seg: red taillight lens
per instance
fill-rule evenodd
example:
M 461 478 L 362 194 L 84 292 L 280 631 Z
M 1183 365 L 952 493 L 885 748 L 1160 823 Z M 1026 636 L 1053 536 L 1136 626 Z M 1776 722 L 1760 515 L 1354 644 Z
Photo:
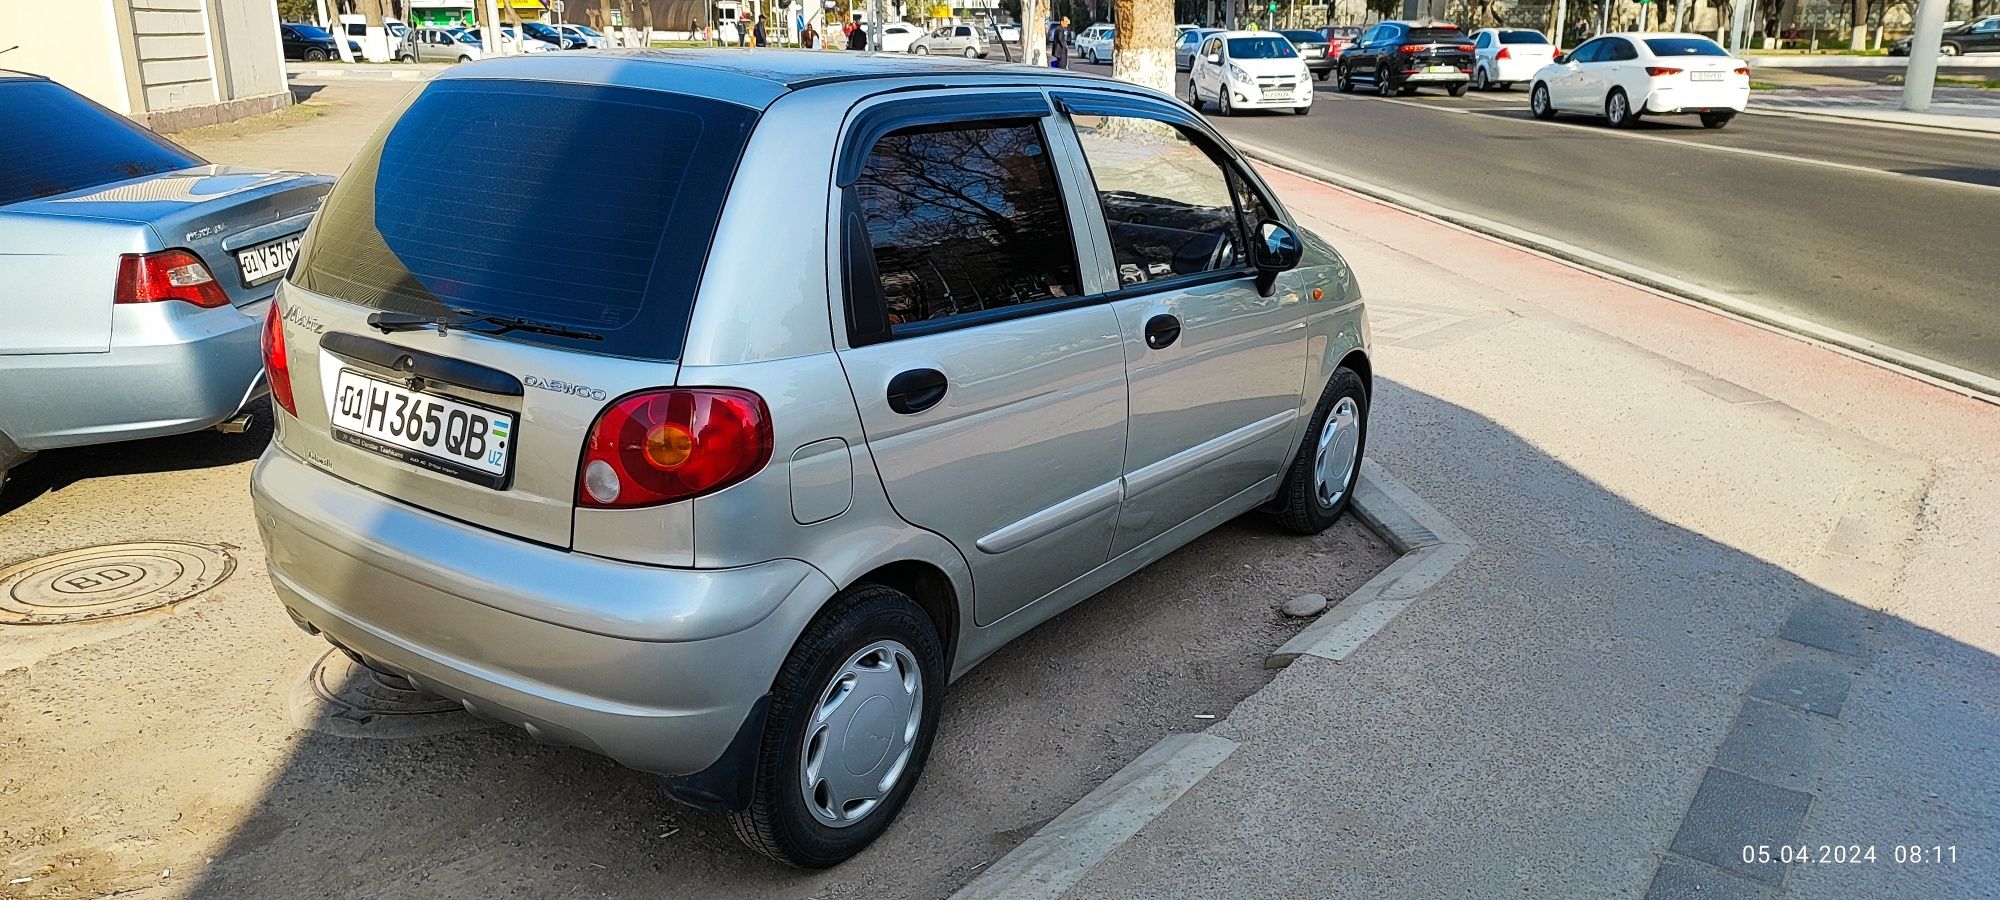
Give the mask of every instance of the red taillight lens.
M 1744 76 L 1748 76 L 1750 73 L 1750 68 L 1746 66 L 1741 66 L 1734 69 L 1734 74 Z
M 1398 49 L 1403 53 L 1418 53 L 1427 50 L 1429 45 L 1422 45 L 1413 44 L 1409 45 L 1401 45 Z
M 1653 66 L 1646 68 L 1647 73 L 1653 77 L 1657 77 L 1677 75 L 1683 72 L 1681 68 Z
M 122 256 L 114 292 L 114 303 L 131 304 L 178 300 L 205 308 L 214 308 L 228 305 L 228 298 L 200 259 L 186 250 L 167 250 L 148 254 L 127 254 Z
M 607 407 L 598 417 L 587 436 L 578 488 L 578 504 L 593 508 L 631 508 L 675 502 L 720 490 L 750 477 L 764 467 L 772 456 L 773 434 L 768 409 L 759 395 L 745 390 L 710 388 L 654 390 L 624 397 Z
M 1471 44 L 1462 44 L 1457 46 L 1458 51 L 1466 53 L 1474 52 L 1475 46 Z
M 264 365 L 273 399 L 286 413 L 296 416 L 297 412 L 289 370 L 284 340 L 282 312 L 275 298 L 271 303 L 261 333 L 261 343 Z
M 1509 48 L 1503 46 L 1498 51 L 1495 57 L 1497 59 L 1510 59 L 1511 56 Z

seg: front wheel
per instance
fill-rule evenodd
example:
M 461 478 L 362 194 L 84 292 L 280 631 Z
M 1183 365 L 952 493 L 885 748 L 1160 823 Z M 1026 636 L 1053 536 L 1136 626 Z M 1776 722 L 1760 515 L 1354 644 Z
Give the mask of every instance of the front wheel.
M 1336 84 L 1336 90 L 1342 93 L 1353 93 L 1355 90 L 1355 85 L 1351 76 L 1344 67 L 1337 71 Z
M 1228 88 L 1225 86 L 1218 90 L 1217 106 L 1219 115 L 1225 117 L 1233 117 L 1235 113 Z
M 880 835 L 907 800 L 926 762 L 942 707 L 946 673 L 941 639 L 927 616 L 907 594 L 884 586 L 862 583 L 837 596 L 802 635 L 773 682 L 769 713 L 760 742 L 750 805 L 730 816 L 735 832 L 750 848 L 785 863 L 808 868 L 828 868 L 853 857 Z
M 1368 410 L 1367 388 L 1358 373 L 1344 367 L 1337 369 L 1323 390 L 1305 436 L 1280 488 L 1275 519 L 1283 528 L 1302 534 L 1318 534 L 1333 524 L 1349 507 L 1365 446 Z
M 1293 110 L 1294 114 L 1298 116 L 1304 116 L 1309 115 L 1312 107 L 1309 103 L 1308 105 L 1296 107 Z
M 1548 120 L 1555 118 L 1556 111 L 1552 104 L 1548 87 L 1543 83 L 1536 83 L 1531 90 L 1530 105 L 1532 115 L 1537 119 Z
M 460 63 L 464 63 L 469 62 L 473 59 L 468 55 L 460 55 L 457 61 Z
M 310 49 L 304 52 L 304 60 L 310 62 L 319 62 L 327 58 L 323 51 L 316 49 Z
M 1959 56 L 1962 52 L 1960 46 L 1954 43 L 1947 42 L 1941 45 L 1940 52 L 1941 56 L 1954 57 Z
M 1734 113 L 1704 113 L 1700 115 L 1700 121 L 1705 129 L 1719 129 L 1725 127 L 1734 117 Z
M 917 55 L 929 55 L 929 51 L 928 47 L 922 46 L 918 46 L 912 51 Z
M 1187 102 L 1189 106 L 1197 112 L 1203 111 L 1203 102 L 1191 74 L 1188 86 Z

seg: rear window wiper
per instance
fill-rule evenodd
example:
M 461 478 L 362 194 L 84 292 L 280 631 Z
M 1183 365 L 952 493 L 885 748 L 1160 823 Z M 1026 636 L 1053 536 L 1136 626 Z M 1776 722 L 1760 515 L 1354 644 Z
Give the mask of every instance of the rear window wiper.
M 559 325 L 538 322 L 521 317 L 486 314 L 471 310 L 452 308 L 449 316 L 429 315 L 395 312 L 373 312 L 367 318 L 367 324 L 386 333 L 434 328 L 441 335 L 454 328 L 481 334 L 495 335 L 515 331 L 521 331 L 584 340 L 603 340 L 600 334 Z M 488 324 L 491 328 L 468 327 Z

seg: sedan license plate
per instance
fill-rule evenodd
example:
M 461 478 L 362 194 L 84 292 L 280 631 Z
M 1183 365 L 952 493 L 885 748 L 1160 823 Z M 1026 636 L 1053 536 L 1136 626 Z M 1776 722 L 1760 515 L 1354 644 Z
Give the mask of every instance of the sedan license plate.
M 1447 65 L 1433 65 L 1426 68 L 1426 72 L 1431 73 L 1450 73 L 1458 71 L 1456 67 Z
M 302 234 L 294 235 L 263 243 L 238 251 L 236 255 L 244 285 L 254 285 L 282 274 L 289 268 L 298 251 Z
M 1690 73 L 1690 79 L 1693 81 L 1719 81 L 1723 80 L 1723 73 L 1719 71 L 1695 71 Z
M 437 394 L 413 390 L 345 368 L 338 374 L 331 417 L 335 439 L 415 466 L 496 489 L 506 488 L 511 462 L 513 414 Z

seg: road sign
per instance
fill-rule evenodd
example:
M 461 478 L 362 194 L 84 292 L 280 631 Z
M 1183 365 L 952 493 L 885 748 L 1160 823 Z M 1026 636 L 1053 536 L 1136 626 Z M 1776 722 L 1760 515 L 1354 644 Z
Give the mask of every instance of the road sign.
M 1274 14 L 1278 11 L 1278 3 L 1273 0 L 1267 4 L 1267 11 Z

